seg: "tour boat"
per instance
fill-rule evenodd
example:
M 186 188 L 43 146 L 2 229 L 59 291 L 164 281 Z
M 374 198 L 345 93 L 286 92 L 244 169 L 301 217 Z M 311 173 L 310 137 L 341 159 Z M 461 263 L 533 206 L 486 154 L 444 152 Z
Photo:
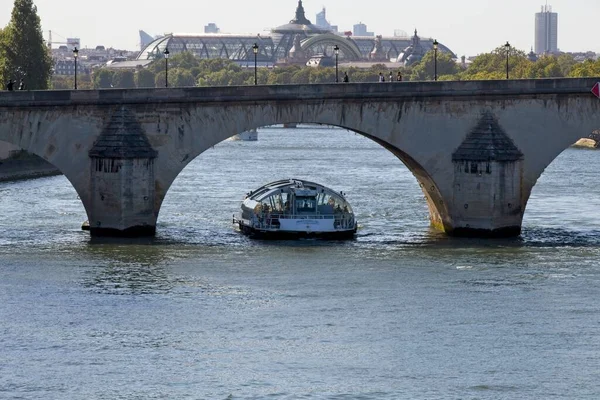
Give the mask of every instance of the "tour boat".
M 257 141 L 258 139 L 258 133 L 256 128 L 245 131 L 239 134 L 233 135 L 232 140 L 253 141 Z
M 241 232 L 251 237 L 269 239 L 318 238 L 331 239 L 344 239 L 353 238 L 356 233 L 357 225 L 353 211 L 342 192 L 336 192 L 331 189 L 319 184 L 299 179 L 287 179 L 273 182 L 265 185 L 247 194 L 241 205 L 241 214 L 239 218 L 233 217 L 233 223 L 238 225 Z

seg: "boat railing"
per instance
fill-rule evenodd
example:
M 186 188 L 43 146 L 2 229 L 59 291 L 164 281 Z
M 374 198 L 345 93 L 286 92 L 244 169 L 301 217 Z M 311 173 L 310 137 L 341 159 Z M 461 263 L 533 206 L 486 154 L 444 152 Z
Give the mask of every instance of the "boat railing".
M 308 220 L 321 219 L 334 219 L 334 229 L 353 229 L 355 226 L 354 216 L 350 213 L 332 214 L 306 215 L 280 214 L 276 213 L 267 213 L 255 215 L 252 222 L 255 228 L 260 229 L 279 229 L 279 220 L 284 219 L 304 219 Z

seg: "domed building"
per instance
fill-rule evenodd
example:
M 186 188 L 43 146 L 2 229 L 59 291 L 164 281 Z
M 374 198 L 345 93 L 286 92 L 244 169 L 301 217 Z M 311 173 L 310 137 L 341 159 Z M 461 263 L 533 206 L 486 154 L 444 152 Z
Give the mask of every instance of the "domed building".
M 401 63 L 406 66 L 409 66 L 420 62 L 426 52 L 417 33 L 417 31 L 415 28 L 414 34 L 411 45 L 405 48 L 398 58 L 397 61 Z
M 538 58 L 538 57 L 533 50 L 533 48 L 530 49 L 532 50 L 528 53 L 527 57 L 529 61 L 533 62 L 537 62 Z
M 283 59 L 289 56 L 289 51 L 294 47 L 295 38 L 298 37 L 301 41 L 309 37 L 321 34 L 330 33 L 330 30 L 321 28 L 311 23 L 311 21 L 306 18 L 302 0 L 299 0 L 295 14 L 295 18 L 288 23 L 271 29 L 271 36 L 274 48 L 273 50 L 274 56 L 278 59 Z M 299 51 L 299 49 L 295 49 L 295 51 Z
M 255 56 L 252 49 L 255 43 L 258 47 L 257 62 L 259 66 L 273 66 L 278 63 L 300 63 L 302 58 L 308 59 L 319 55 L 334 54 L 333 48 L 338 45 L 340 62 L 351 61 L 377 61 L 384 62 L 396 59 L 400 62 L 412 64 L 418 61 L 432 46 L 432 39 L 420 39 L 415 32 L 415 37 L 351 36 L 343 36 L 313 24 L 306 17 L 302 0 L 298 0 L 294 18 L 287 23 L 273 28 L 268 35 L 257 34 L 249 35 L 215 33 L 193 34 L 171 33 L 152 41 L 138 55 L 137 60 L 150 60 L 163 58 L 166 48 L 172 56 L 182 52 L 190 52 L 202 59 L 226 58 L 246 67 L 253 66 Z M 438 49 L 456 57 L 449 49 L 440 43 Z

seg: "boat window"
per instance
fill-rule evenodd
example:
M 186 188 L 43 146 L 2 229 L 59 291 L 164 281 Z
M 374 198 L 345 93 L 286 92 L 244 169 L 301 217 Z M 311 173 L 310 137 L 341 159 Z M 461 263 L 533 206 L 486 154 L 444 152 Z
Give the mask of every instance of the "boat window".
M 344 202 L 344 204 L 342 208 L 344 212 L 351 213 L 353 213 L 353 211 L 350 205 L 346 202 Z
M 311 212 L 315 212 L 316 210 L 316 199 L 313 197 L 296 197 L 296 211 L 300 213 Z

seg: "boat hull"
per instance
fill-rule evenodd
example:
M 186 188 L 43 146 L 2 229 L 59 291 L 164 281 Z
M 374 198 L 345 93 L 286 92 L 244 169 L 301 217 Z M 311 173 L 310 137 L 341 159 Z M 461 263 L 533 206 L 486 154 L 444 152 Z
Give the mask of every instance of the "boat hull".
M 256 129 L 252 129 L 252 130 L 242 132 L 242 133 L 233 136 L 231 140 L 252 141 L 257 141 L 258 139 L 258 133 Z
M 269 240 L 284 240 L 307 239 L 341 240 L 355 239 L 356 228 L 347 230 L 325 231 L 297 231 L 275 230 L 266 230 L 256 229 L 239 222 L 239 228 L 241 232 L 249 237 L 256 239 Z

